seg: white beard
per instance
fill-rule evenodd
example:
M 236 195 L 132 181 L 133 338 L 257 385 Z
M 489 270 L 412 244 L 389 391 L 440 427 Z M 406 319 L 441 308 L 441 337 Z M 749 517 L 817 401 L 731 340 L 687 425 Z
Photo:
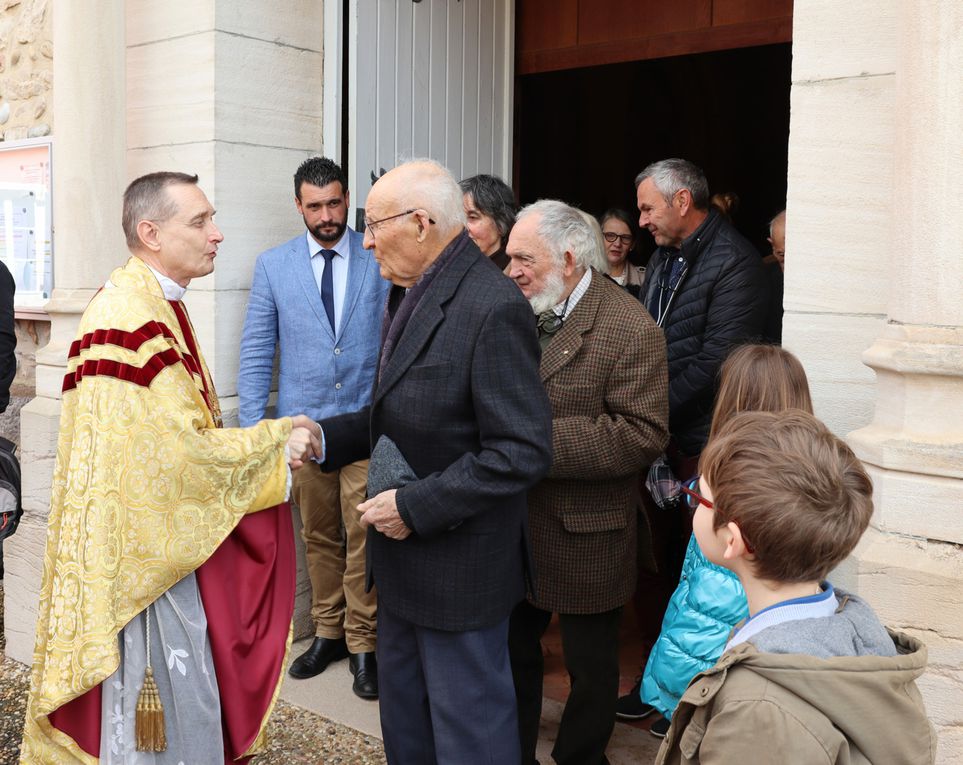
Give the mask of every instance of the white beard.
M 562 297 L 565 289 L 565 285 L 561 274 L 554 270 L 551 275 L 546 278 L 544 287 L 541 292 L 530 297 L 529 302 L 533 310 L 536 315 L 540 314 L 553 308 L 557 305 L 562 302 Z

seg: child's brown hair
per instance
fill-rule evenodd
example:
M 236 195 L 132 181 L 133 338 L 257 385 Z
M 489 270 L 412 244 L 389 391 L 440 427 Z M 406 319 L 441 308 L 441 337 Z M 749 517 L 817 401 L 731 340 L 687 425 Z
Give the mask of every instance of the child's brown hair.
M 812 413 L 812 403 L 806 374 L 799 360 L 791 353 L 778 346 L 757 344 L 741 346 L 732 351 L 722 366 L 720 372 L 720 385 L 714 410 L 709 439 L 735 414 L 746 411 L 766 411 L 775 412 L 791 409 L 798 409 Z
M 725 422 L 703 452 L 700 463 L 701 472 L 713 495 L 715 529 L 735 521 L 754 555 L 753 572 L 761 579 L 785 583 L 821 580 L 852 551 L 868 525 L 873 511 L 871 478 L 848 446 L 811 414 L 797 410 L 782 412 L 748 412 L 736 415 Z

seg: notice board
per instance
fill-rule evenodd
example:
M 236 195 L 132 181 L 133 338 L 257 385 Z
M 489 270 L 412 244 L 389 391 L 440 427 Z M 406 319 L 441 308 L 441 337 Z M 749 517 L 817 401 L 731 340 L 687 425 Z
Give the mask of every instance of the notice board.
M 0 143 L 0 258 L 12 274 L 16 284 L 15 306 L 18 312 L 41 312 L 44 305 L 50 298 L 53 284 L 52 222 L 51 209 L 51 173 L 52 143 L 50 138 Z

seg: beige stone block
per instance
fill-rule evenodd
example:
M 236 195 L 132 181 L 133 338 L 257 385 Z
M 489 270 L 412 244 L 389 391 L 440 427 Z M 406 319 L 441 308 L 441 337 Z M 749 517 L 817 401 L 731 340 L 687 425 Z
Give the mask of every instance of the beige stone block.
M 32 663 L 36 631 L 37 608 L 42 574 L 42 565 L 46 541 L 46 518 L 37 518 L 25 512 L 16 534 L 4 542 L 4 628 L 7 656 L 28 665 Z
M 963 552 L 958 545 L 880 532 L 871 526 L 853 555 L 857 563 L 857 593 L 867 598 L 885 623 L 901 629 L 919 629 L 934 633 L 942 638 L 963 643 L 963 596 L 959 584 L 963 577 Z
M 206 32 L 127 49 L 127 132 L 129 149 L 164 145 L 202 142 L 214 139 L 215 117 L 215 32 Z
M 219 257 L 213 278 L 217 289 L 246 290 L 250 288 L 257 255 L 304 232 L 304 224 L 294 205 L 293 175 L 300 162 L 318 152 L 264 146 L 219 142 L 216 148 L 217 167 L 216 192 L 218 214 L 216 220 L 225 238 L 219 250 Z
M 22 447 L 21 456 L 22 478 L 22 495 L 25 514 L 34 514 L 45 520 L 49 512 L 50 494 L 59 433 L 60 401 L 46 398 L 35 398 L 21 408 L 21 421 Z
M 896 68 L 897 28 L 897 0 L 853 0 L 849 2 L 834 0 L 809 0 L 795 3 L 793 9 L 793 59 L 792 82 L 868 76 L 892 73 Z
M 921 537 L 928 539 L 963 544 L 963 526 L 960 522 L 960 498 L 963 491 L 963 482 L 957 479 L 926 475 L 925 454 L 919 453 L 919 473 L 913 473 L 882 469 L 867 462 L 867 469 L 874 483 L 875 525 L 882 531 Z M 857 454 L 863 459 L 859 446 L 851 436 L 849 440 Z
M 320 52 L 303 50 L 218 32 L 216 39 L 216 86 L 217 118 L 215 134 L 218 140 L 317 151 L 321 145 L 322 88 L 322 57 Z
M 929 717 L 937 727 L 940 738 L 939 763 L 958 762 L 961 739 L 953 733 L 963 725 L 963 670 L 963 599 L 959 585 L 963 575 L 963 553 L 958 546 L 886 534 L 870 528 L 851 558 L 857 575 L 855 591 L 868 600 L 884 624 L 915 635 L 927 645 L 929 656 L 928 668 L 919 682 Z
M 893 209 L 894 119 L 894 77 L 879 77 L 792 85 L 791 140 L 789 149 L 785 293 L 786 310 L 835 311 L 856 314 L 886 314 L 893 277 L 890 259 L 900 255 L 892 246 Z
M 216 0 L 216 26 L 218 30 L 246 37 L 260 39 L 274 44 L 318 52 L 322 49 L 322 27 L 323 3 L 313 0 L 285 0 L 283 13 L 279 13 L 276 5 L 259 0 Z
M 164 145 L 130 149 L 127 153 L 127 177 L 131 180 L 147 173 L 161 171 L 176 171 L 199 175 L 199 185 L 217 208 L 215 190 L 216 144 L 211 140 L 177 145 Z
M 938 746 L 937 765 L 956 765 L 963 762 L 963 724 L 958 723 L 952 727 L 937 726 Z
M 850 435 L 862 459 L 881 467 L 903 472 L 928 474 L 963 479 L 963 363 L 963 328 L 910 326 L 890 322 L 864 356 L 864 361 L 877 372 L 877 407 L 872 425 Z
M 818 314 L 787 311 L 784 318 L 783 341 L 785 347 L 799 357 L 805 368 L 810 385 L 816 414 L 838 435 L 842 436 L 871 422 L 873 416 L 875 396 L 874 372 L 862 362 L 862 354 L 875 340 L 883 329 L 884 317 L 826 313 Z
M 188 36 L 201 32 L 209 32 L 214 29 L 215 7 L 215 0 L 127 0 L 126 21 L 126 34 L 128 46 L 138 46 L 171 38 Z
M 958 201 L 963 195 L 963 140 L 957 127 L 963 119 L 963 48 L 963 4 L 956 2 L 906 2 L 901 3 L 899 76 L 897 83 L 898 144 L 895 195 L 900 223 L 894 244 L 903 255 L 897 262 L 893 277 L 902 287 L 890 315 L 893 319 L 905 323 L 963 327 L 963 301 L 959 300 L 963 274 L 958 237 L 953 230 L 958 210 Z

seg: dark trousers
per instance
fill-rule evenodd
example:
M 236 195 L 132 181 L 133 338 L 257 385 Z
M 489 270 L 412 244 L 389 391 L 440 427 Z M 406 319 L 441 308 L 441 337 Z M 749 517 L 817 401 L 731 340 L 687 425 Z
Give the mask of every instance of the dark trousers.
M 619 681 L 618 633 L 622 608 L 618 608 L 604 613 L 583 615 L 560 614 L 559 619 L 565 665 L 571 680 L 571 690 L 563 712 L 552 756 L 559 765 L 596 765 L 608 763 L 605 752 L 614 724 Z M 534 763 L 541 714 L 544 665 L 540 639 L 549 625 L 551 614 L 524 601 L 513 610 L 509 628 L 509 649 L 517 699 L 522 762 L 526 765 Z
M 668 510 L 658 507 L 643 484 L 641 489 L 642 499 L 642 511 L 647 517 L 639 520 L 639 524 L 648 523 L 653 556 L 658 571 L 652 572 L 639 568 L 633 602 L 643 646 L 641 665 L 645 665 L 649 652 L 660 634 L 664 614 L 670 598 L 678 584 L 686 549 L 692 529 L 692 519 L 684 504 L 677 508 Z M 696 475 L 698 468 L 698 457 L 688 457 L 670 448 L 669 463 L 677 478 L 684 481 Z
M 519 756 L 517 715 L 507 645 L 508 619 L 490 628 L 459 632 L 449 632 L 418 626 L 393 614 L 379 600 L 377 655 L 379 668 L 380 713 L 385 753 L 390 765 L 517 765 Z

